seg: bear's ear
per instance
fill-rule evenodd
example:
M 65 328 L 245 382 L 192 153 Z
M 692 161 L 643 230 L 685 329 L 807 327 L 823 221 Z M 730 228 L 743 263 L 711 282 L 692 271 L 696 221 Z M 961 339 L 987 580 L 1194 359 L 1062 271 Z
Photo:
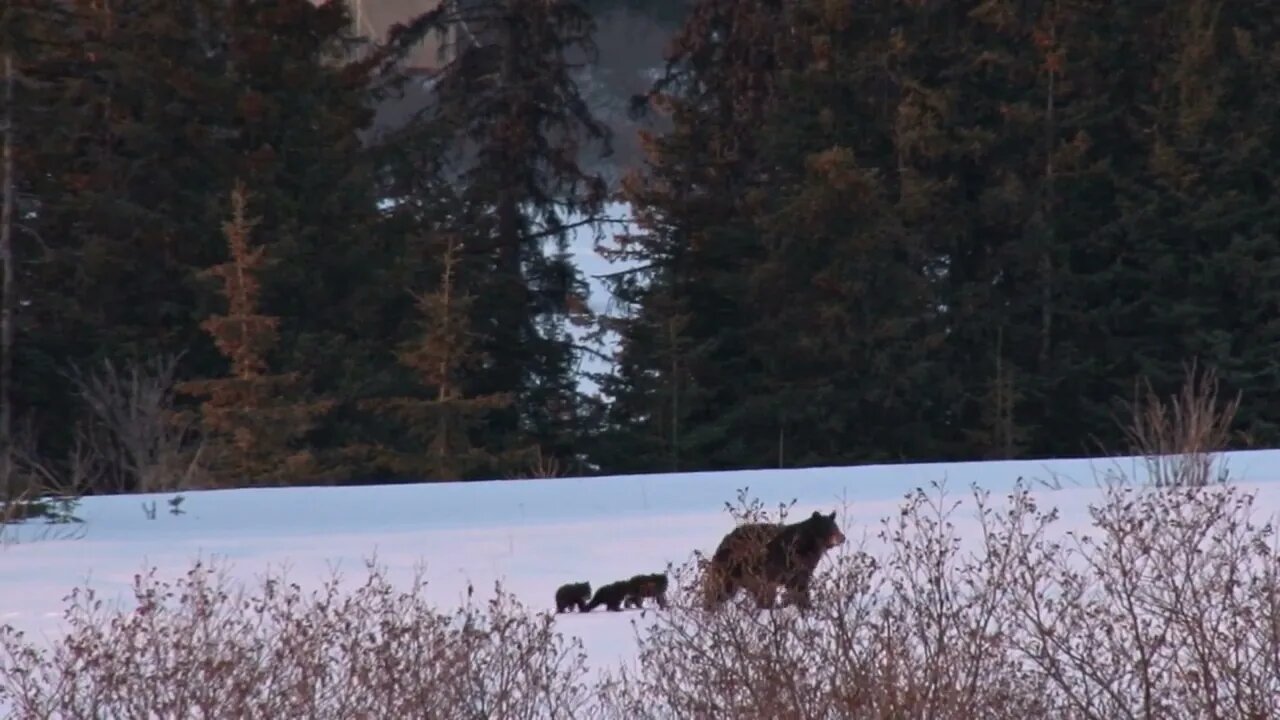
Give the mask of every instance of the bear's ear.
M 834 521 L 836 517 L 836 513 L 834 510 L 828 517 L 833 521 Z
M 812 515 L 810 519 L 821 519 L 822 516 L 820 512 L 815 510 Z

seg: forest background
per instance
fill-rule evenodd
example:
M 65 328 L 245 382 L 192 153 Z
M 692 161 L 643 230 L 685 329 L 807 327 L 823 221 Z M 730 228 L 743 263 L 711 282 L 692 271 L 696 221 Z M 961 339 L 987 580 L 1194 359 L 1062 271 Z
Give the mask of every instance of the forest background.
M 4 213 L 0 220 L 0 477 L 7 492 L 53 478 L 88 493 L 273 484 L 361 483 L 1062 456 L 1129 448 L 1116 412 L 1138 391 L 1173 392 L 1193 359 L 1241 397 L 1232 440 L 1238 447 L 1280 444 L 1280 245 L 1275 181 L 1280 151 L 1280 16 L 1263 0 L 867 0 L 450 0 L 374 42 L 353 35 L 351 9 L 341 2 L 222 0 L 9 0 L 0 12 Z M 569 241 L 585 227 L 596 232 L 597 252 L 625 268 L 604 278 L 610 298 L 592 298 Z M 400 61 L 432 37 L 445 51 L 429 75 Z

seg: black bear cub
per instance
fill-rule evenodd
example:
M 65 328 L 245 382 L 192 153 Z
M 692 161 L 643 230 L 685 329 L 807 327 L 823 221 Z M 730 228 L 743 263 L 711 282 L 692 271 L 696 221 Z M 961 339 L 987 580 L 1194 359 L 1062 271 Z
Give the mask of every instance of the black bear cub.
M 668 579 L 665 573 L 656 573 L 652 574 L 643 574 L 634 576 L 627 581 L 629 585 L 629 592 L 624 601 L 625 607 L 642 608 L 644 598 L 655 598 L 658 606 L 665 609 L 667 605 L 665 595 L 668 585 Z
M 630 593 L 630 581 L 624 580 L 607 584 L 599 588 L 582 612 L 589 612 L 595 608 L 604 605 L 610 611 L 616 612 L 622 609 L 622 604 Z
M 566 584 L 558 588 L 555 594 L 556 612 L 561 613 L 566 612 L 575 607 L 581 612 L 587 612 L 587 602 L 591 595 L 591 586 L 588 582 Z
M 602 605 L 606 606 L 608 610 L 616 612 L 625 608 L 643 608 L 643 599 L 654 598 L 660 607 L 666 608 L 665 594 L 668 587 L 668 579 L 665 573 L 655 573 L 638 575 L 603 586 L 596 591 L 595 595 L 587 606 L 586 612 Z
M 723 538 L 709 564 L 704 578 L 707 609 L 714 609 L 730 599 L 740 588 L 749 591 L 761 608 L 774 608 L 778 585 L 785 588 L 791 601 L 803 609 L 810 606 L 809 586 L 816 567 L 827 551 L 843 543 L 846 539 L 835 520 L 835 512 L 825 515 L 815 511 L 808 519 L 788 525 L 752 523 L 738 526 Z

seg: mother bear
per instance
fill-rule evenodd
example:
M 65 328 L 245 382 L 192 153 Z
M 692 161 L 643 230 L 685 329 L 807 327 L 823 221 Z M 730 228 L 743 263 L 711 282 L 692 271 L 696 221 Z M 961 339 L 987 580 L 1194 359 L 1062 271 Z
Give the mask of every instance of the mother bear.
M 835 520 L 835 511 L 828 516 L 816 511 L 807 519 L 793 524 L 745 523 L 736 527 L 723 538 L 708 565 L 704 576 L 705 608 L 714 610 L 733 597 L 740 588 L 747 590 L 755 599 L 760 608 L 774 608 L 778 586 L 786 588 L 793 603 L 802 608 L 808 608 L 811 604 L 809 585 L 816 566 L 828 550 L 844 543 L 846 539 Z

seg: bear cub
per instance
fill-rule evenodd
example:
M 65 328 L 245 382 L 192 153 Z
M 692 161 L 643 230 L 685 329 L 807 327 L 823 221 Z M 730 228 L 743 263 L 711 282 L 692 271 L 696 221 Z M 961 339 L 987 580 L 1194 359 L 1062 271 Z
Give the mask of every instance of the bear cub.
M 655 599 L 659 607 L 665 609 L 667 605 L 665 596 L 668 586 L 668 579 L 665 573 L 655 573 L 651 574 L 642 574 L 634 576 L 627 581 L 629 585 L 629 592 L 624 601 L 624 606 L 632 608 L 643 608 L 643 599 L 650 598 Z
M 587 612 L 587 602 L 591 595 L 591 586 L 588 582 L 566 584 L 557 589 L 555 594 L 556 612 L 561 613 L 566 612 L 576 607 L 579 612 Z
M 599 588 L 582 612 L 588 612 L 604 604 L 609 611 L 617 612 L 622 609 L 622 604 L 630 594 L 630 583 L 627 579 L 607 584 Z
M 665 573 L 635 575 L 628 579 L 614 582 L 599 588 L 586 608 L 586 612 L 603 605 L 610 611 L 616 612 L 625 608 L 642 608 L 644 599 L 653 597 L 661 608 L 667 607 L 665 595 L 668 587 L 668 579 Z

